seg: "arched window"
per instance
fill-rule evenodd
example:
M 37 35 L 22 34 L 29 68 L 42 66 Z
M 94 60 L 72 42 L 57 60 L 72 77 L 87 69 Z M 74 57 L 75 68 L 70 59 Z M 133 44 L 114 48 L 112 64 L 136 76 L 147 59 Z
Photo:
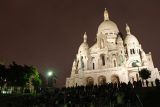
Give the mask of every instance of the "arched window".
M 111 78 L 111 82 L 114 83 L 119 83 L 120 81 L 120 79 L 118 75 L 112 75 Z
M 135 54 L 135 50 L 133 48 L 132 51 L 133 49 L 133 54 Z
M 81 60 L 83 60 L 83 56 L 81 56 Z
M 81 68 L 84 68 L 85 64 L 84 66 L 83 56 L 81 56 Z
M 95 64 L 93 62 L 93 71 L 95 68 Z
M 116 67 L 116 60 L 112 61 L 114 62 L 114 67 Z
M 93 69 L 94 71 L 95 67 L 95 57 L 92 57 L 91 60 L 91 69 Z
M 105 55 L 101 55 L 102 64 L 104 67 L 105 63 Z
M 99 76 L 98 79 L 98 85 L 104 85 L 106 82 L 106 77 L 104 76 Z
M 101 39 L 101 48 L 104 48 L 104 41 L 105 40 Z
M 92 85 L 90 86 L 94 85 L 94 79 L 92 77 L 88 77 L 87 79 L 86 77 L 86 85 L 90 85 L 88 86 Z
M 130 54 L 132 54 L 132 49 L 130 49 Z
M 134 49 L 130 49 L 130 53 L 133 54 L 135 54 L 135 50 Z
M 125 53 L 126 54 L 128 55 L 128 52 L 126 48 Z

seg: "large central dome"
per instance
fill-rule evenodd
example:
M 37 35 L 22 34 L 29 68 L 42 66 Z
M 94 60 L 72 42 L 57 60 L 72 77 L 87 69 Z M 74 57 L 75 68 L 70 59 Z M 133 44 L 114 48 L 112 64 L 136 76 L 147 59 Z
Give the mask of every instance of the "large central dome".
M 109 20 L 109 17 L 108 12 L 105 8 L 104 15 L 104 21 L 99 25 L 98 29 L 98 33 L 118 33 L 119 31 L 117 26 L 113 21 Z
M 104 21 L 99 25 L 98 30 L 99 33 L 104 31 L 108 31 L 119 32 L 117 25 L 112 21 L 110 20 L 106 20 Z

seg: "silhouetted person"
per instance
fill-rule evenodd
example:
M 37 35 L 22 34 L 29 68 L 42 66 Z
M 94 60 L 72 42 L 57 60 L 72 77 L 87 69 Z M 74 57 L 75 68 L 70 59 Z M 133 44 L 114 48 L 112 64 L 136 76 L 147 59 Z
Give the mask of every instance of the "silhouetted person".
M 140 79 L 138 82 L 139 87 L 141 88 L 142 86 L 142 81 Z
M 155 80 L 156 87 L 159 87 L 160 85 L 160 80 L 158 78 L 156 79 Z
M 147 79 L 146 81 L 146 87 L 147 85 L 147 88 L 149 83 Z
M 133 83 L 134 88 L 137 88 L 137 84 L 135 80 Z
M 129 88 L 133 88 L 133 87 L 130 81 L 128 83 Z
M 151 86 L 154 87 L 153 82 L 152 80 L 151 82 Z

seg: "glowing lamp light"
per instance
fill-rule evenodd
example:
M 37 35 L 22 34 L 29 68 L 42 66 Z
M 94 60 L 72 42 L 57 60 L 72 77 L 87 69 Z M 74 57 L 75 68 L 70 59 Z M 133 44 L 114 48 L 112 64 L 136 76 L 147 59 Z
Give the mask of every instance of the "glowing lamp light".
M 53 74 L 52 70 L 51 72 L 50 70 L 48 73 L 48 76 L 52 76 Z

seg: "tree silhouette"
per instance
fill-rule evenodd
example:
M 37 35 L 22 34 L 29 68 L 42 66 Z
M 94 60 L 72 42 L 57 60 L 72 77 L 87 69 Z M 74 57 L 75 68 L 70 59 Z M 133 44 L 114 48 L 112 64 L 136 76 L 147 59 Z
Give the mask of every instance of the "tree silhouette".
M 41 85 L 41 80 L 39 76 L 38 70 L 35 67 L 26 65 L 21 65 L 17 64 L 14 62 L 7 67 L 4 65 L 0 65 L 0 86 L 4 86 L 4 85 L 8 86 L 19 87 L 25 87 L 29 84 L 30 85 L 34 85 L 32 86 L 37 87 Z
M 5 65 L 1 65 L 0 63 L 0 86 L 3 86 L 5 82 L 6 77 L 7 73 L 6 75 L 6 69 Z
M 146 80 L 146 79 L 150 78 L 151 74 L 151 71 L 145 68 L 139 71 L 140 78 L 141 76 L 142 80 Z
M 40 86 L 42 82 L 39 75 L 38 71 L 35 67 L 31 67 L 32 71 L 33 75 L 32 73 L 32 77 L 31 80 L 32 78 L 32 83 L 36 89 Z

